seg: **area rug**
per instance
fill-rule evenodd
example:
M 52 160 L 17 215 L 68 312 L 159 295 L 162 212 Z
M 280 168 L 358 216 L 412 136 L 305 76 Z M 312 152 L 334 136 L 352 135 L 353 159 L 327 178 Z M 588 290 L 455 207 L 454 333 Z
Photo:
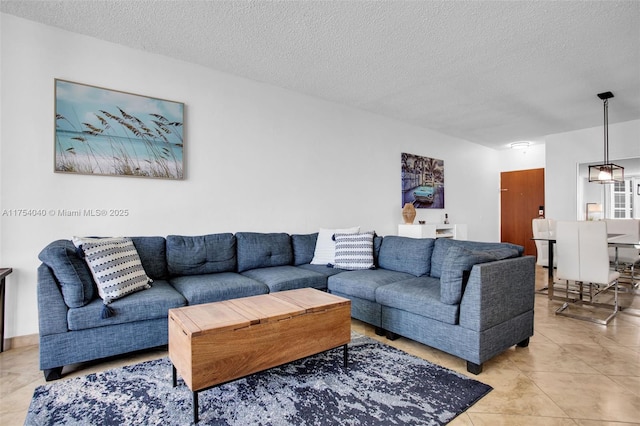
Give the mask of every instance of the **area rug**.
M 343 367 L 342 348 L 329 351 L 204 391 L 199 393 L 200 425 L 441 425 L 449 422 L 491 391 L 491 387 L 465 376 L 415 357 L 366 337 L 355 334 L 349 346 L 348 368 Z M 193 423 L 192 394 L 180 378 L 176 388 L 172 388 L 172 368 L 168 357 L 134 365 L 44 385 L 36 388 L 24 425 L 187 425 Z

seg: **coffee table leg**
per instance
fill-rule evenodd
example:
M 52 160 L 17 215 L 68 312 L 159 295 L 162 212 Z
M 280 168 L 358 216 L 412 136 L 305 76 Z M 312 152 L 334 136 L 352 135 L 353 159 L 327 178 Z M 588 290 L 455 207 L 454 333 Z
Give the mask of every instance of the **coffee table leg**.
M 172 386 L 175 387 L 177 386 L 177 371 L 175 365 L 172 364 Z
M 194 390 L 193 395 L 193 415 L 194 423 L 198 424 L 199 418 L 198 413 L 199 409 L 198 404 L 198 392 Z
M 344 366 L 346 368 L 348 364 L 348 346 L 346 343 L 343 347 Z

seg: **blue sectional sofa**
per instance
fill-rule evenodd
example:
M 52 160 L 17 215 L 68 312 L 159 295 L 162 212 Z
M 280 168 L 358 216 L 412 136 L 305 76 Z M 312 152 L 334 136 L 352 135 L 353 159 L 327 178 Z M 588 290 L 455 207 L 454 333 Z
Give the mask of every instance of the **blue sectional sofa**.
M 375 269 L 346 271 L 328 266 L 311 264 L 318 234 L 299 235 L 242 232 L 199 236 L 131 237 L 147 276 L 153 280 L 150 288 L 130 294 L 109 303 L 113 316 L 100 315 L 104 307 L 89 269 L 71 240 L 55 240 L 41 251 L 37 290 L 39 317 L 40 367 L 48 381 L 61 377 L 63 366 L 164 345 L 168 342 L 167 323 L 168 309 L 303 287 L 312 287 L 349 298 L 352 302 L 352 317 L 374 325 L 378 333 L 387 333 L 389 339 L 401 335 L 466 359 L 468 371 L 479 374 L 485 361 L 514 345 L 526 346 L 533 332 L 534 280 L 534 257 L 522 256 L 522 247 L 500 243 L 485 243 L 439 239 L 415 239 L 393 236 L 375 237 L 374 252 Z

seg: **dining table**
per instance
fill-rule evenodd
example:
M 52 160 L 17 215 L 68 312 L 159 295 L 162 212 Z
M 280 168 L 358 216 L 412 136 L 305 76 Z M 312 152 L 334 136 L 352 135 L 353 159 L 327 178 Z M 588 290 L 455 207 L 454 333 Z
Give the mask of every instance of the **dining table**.
M 637 235 L 621 234 L 613 234 L 611 233 L 607 235 L 607 242 L 609 247 L 615 247 L 615 252 L 614 263 L 616 270 L 618 266 L 618 248 L 635 248 L 640 249 L 640 240 Z M 548 264 L 550 265 L 548 269 L 548 285 L 547 289 L 548 293 L 548 298 L 551 300 L 561 300 L 566 301 L 566 297 L 554 297 L 554 273 L 552 265 L 554 264 L 554 246 L 557 241 L 554 235 L 550 235 L 549 237 L 544 237 L 532 238 L 532 240 L 544 241 L 548 241 Z

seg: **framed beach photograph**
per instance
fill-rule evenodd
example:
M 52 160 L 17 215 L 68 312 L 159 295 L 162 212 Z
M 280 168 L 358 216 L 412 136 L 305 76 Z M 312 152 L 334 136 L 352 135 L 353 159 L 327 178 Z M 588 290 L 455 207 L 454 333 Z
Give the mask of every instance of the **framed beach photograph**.
M 415 208 L 425 208 L 440 209 L 444 208 L 444 164 L 443 160 L 406 153 L 401 153 L 401 172 L 402 194 L 402 206 L 408 203 L 413 204 Z
M 78 83 L 55 79 L 55 137 L 54 172 L 66 173 L 175 179 L 184 179 L 184 103 L 176 102 Z

